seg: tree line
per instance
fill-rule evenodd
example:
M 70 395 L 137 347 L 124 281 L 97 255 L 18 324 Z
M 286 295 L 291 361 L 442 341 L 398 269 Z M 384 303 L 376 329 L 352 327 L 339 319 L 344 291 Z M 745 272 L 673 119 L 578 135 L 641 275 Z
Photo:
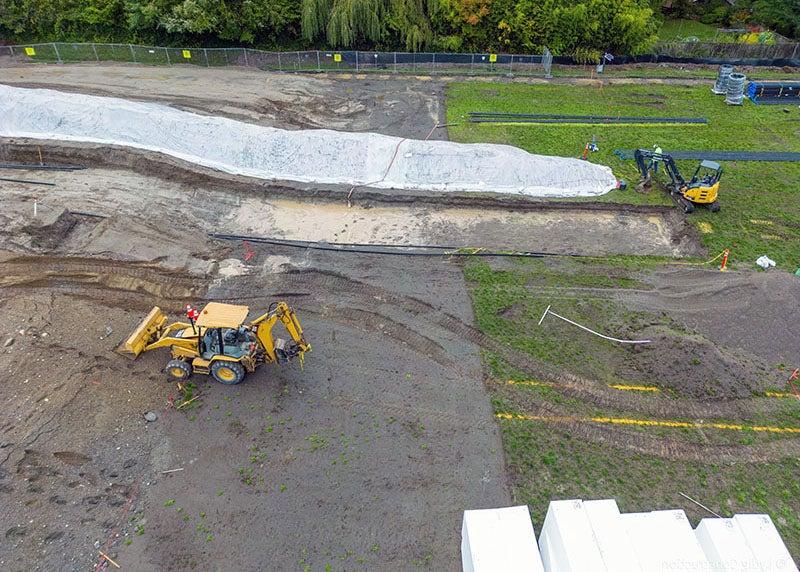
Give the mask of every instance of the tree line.
M 246 45 L 275 48 L 328 47 L 421 51 L 487 51 L 537 53 L 547 46 L 554 54 L 570 54 L 595 59 L 606 50 L 618 53 L 634 54 L 646 51 L 656 39 L 657 22 L 648 0 L 0 0 L 0 38 L 9 41 L 64 41 L 133 42 L 196 46 Z
M 164 45 L 205 46 L 245 45 L 276 49 L 298 49 L 306 47 L 422 51 L 458 51 L 540 53 L 546 46 L 556 55 L 571 55 L 582 61 L 598 61 L 603 52 L 634 55 L 647 52 L 656 41 L 662 0 L 0 0 L 0 39 L 6 42 L 57 41 L 135 42 Z M 723 1 L 669 0 L 670 10 L 723 23 L 733 15 L 763 14 L 790 34 L 800 31 L 800 0 L 738 0 L 733 7 Z

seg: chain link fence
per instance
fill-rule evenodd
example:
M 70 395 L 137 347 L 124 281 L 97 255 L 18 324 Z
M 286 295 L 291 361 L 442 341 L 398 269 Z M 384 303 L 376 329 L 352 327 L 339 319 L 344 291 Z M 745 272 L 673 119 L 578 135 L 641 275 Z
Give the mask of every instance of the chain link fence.
M 657 55 L 664 57 L 699 59 L 754 60 L 795 60 L 800 58 L 800 43 L 755 44 L 726 42 L 717 43 L 713 42 L 672 42 L 657 45 Z
M 338 71 L 357 72 L 383 71 L 391 73 L 481 75 L 502 74 L 550 76 L 551 63 L 576 63 L 567 57 L 554 57 L 546 50 L 544 55 L 527 55 L 480 53 L 440 53 L 313 50 L 307 51 L 273 52 L 247 48 L 183 48 L 148 46 L 128 44 L 70 43 L 49 43 L 7 46 L 0 46 L 0 58 L 8 57 L 32 61 L 56 62 L 116 61 L 157 65 L 197 65 L 206 67 L 235 66 L 247 66 L 269 71 L 308 72 Z M 658 45 L 653 54 L 637 57 L 617 56 L 615 63 L 672 61 L 702 63 L 746 63 L 751 60 L 761 65 L 800 65 L 800 43 L 779 43 L 774 45 L 694 42 L 677 42 Z
M 545 73 L 541 55 L 476 54 L 360 51 L 307 51 L 273 52 L 247 48 L 182 48 L 147 46 L 127 44 L 63 43 L 52 43 L 9 46 L 0 46 L 0 57 L 15 57 L 34 61 L 57 62 L 113 61 L 158 65 L 172 65 L 183 64 L 213 67 L 233 65 L 255 67 L 263 70 L 296 72 L 307 71 L 337 71 L 360 72 L 379 71 L 429 74 L 434 73 L 483 74 L 502 73 L 534 74 L 541 75 Z

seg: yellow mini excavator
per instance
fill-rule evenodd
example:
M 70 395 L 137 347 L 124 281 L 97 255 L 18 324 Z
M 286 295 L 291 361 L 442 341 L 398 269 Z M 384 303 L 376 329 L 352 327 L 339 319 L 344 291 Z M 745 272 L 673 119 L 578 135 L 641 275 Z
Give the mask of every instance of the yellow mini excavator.
M 668 188 L 671 199 L 686 213 L 692 213 L 696 206 L 707 206 L 711 212 L 718 212 L 720 208 L 718 197 L 722 167 L 716 162 L 704 160 L 699 163 L 691 179 L 686 180 L 679 170 L 672 156 L 666 153 L 653 152 L 646 149 L 637 149 L 634 154 L 638 170 L 643 178 L 639 186 L 645 188 L 652 183 L 651 171 L 656 171 L 659 164 L 663 164 L 666 173 L 670 180 Z
M 284 302 L 273 303 L 267 312 L 248 323 L 244 323 L 250 310 L 247 306 L 210 302 L 199 313 L 188 307 L 189 322 L 177 322 L 167 325 L 167 317 L 158 307 L 154 307 L 124 343 L 120 351 L 137 357 L 143 352 L 164 347 L 170 347 L 172 359 L 167 363 L 165 370 L 169 381 L 184 381 L 194 373 L 210 375 L 221 384 L 232 385 L 240 383 L 247 372 L 252 372 L 262 363 L 284 363 L 297 356 L 302 361 L 304 353 L 311 350 L 311 346 L 305 341 L 300 323 L 293 310 Z M 291 337 L 291 341 L 273 337 L 272 329 L 279 320 Z

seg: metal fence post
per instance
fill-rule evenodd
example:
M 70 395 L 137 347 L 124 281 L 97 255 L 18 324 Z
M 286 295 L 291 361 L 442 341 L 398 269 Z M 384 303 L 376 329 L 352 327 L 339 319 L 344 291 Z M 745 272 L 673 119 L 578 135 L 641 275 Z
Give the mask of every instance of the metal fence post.
M 281 58 L 281 54 L 282 53 L 278 52 L 278 63 L 279 71 L 282 71 Z
M 394 56 L 394 73 L 397 73 L 397 52 L 393 52 Z
M 319 50 L 316 50 L 317 67 L 317 71 L 320 72 L 321 72 L 320 56 Z
M 207 68 L 208 67 L 210 67 L 209 61 L 208 58 L 207 49 L 205 48 L 203 48 L 204 56 Z
M 132 45 L 133 44 L 129 44 L 130 53 L 131 53 L 132 60 L 135 64 L 136 61 L 136 58 L 134 49 Z
M 243 48 L 244 58 L 245 62 L 245 66 L 249 66 L 247 54 L 247 47 Z
M 91 45 L 97 62 L 98 61 L 99 63 L 99 59 L 95 44 L 93 42 Z
M 796 43 L 794 48 L 793 53 L 790 59 L 795 59 L 795 56 L 796 58 L 798 52 L 798 48 L 800 48 L 800 42 Z
M 58 48 L 55 42 L 52 43 L 55 53 L 56 54 L 58 63 L 62 63 L 62 62 Z
M 473 69 L 474 67 L 474 53 L 472 54 L 471 55 L 470 70 L 470 74 L 472 74 L 474 73 Z
M 435 75 L 435 53 L 436 52 L 432 53 L 431 72 L 432 75 Z
M 513 65 L 514 55 L 511 55 L 510 60 L 509 74 L 513 74 Z
M 358 52 L 359 51 L 355 51 L 355 65 L 356 73 L 358 73 L 359 69 Z
M 165 46 L 164 49 L 168 65 L 172 65 L 168 50 Z

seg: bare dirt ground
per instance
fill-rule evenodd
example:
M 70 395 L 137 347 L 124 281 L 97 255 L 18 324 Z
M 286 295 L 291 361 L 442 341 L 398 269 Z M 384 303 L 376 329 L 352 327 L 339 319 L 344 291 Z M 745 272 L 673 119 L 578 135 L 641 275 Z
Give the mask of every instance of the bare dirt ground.
M 416 81 L 405 78 L 374 77 L 356 81 L 341 78 L 271 73 L 245 68 L 152 67 L 129 65 L 72 64 L 10 67 L 0 67 L 0 83 L 22 87 L 36 87 L 164 103 L 189 111 L 218 115 L 267 126 L 286 128 L 325 128 L 349 131 L 368 131 L 411 138 L 446 139 L 446 129 L 431 130 L 436 123 L 444 123 L 443 95 L 444 83 L 436 81 Z
M 550 375 L 553 370 L 476 330 L 461 263 L 455 259 L 354 255 L 252 245 L 254 256 L 247 261 L 243 244 L 211 241 L 209 231 L 338 242 L 425 243 L 591 254 L 656 254 L 679 257 L 703 252 L 676 209 L 522 201 L 500 197 L 389 196 L 372 190 L 269 184 L 198 169 L 155 155 L 82 145 L 49 144 L 41 148 L 45 161 L 84 163 L 90 168 L 78 172 L 4 171 L 5 176 L 54 182 L 55 188 L 2 182 L 3 210 L 0 214 L 0 370 L 6 374 L 0 393 L 7 406 L 0 418 L 0 569 L 110 570 L 98 555 L 102 550 L 129 570 L 326 570 L 458 570 L 462 510 L 511 504 L 499 432 L 484 384 L 481 350 L 494 352 L 524 373 Z M 142 68 L 130 66 L 39 66 L 0 70 L 0 82 L 143 98 L 281 127 L 324 126 L 423 137 L 442 114 L 441 84 L 407 78 L 356 83 L 329 78 L 272 75 L 257 71 Z M 178 319 L 184 305 L 216 300 L 246 303 L 256 312 L 283 298 L 295 307 L 313 347 L 304 364 L 262 368 L 237 387 L 226 387 L 199 377 L 197 407 L 178 412 L 170 404 L 176 390 L 162 379 L 166 352 L 149 353 L 132 362 L 113 350 L 155 303 Z M 688 270 L 647 273 L 638 289 L 593 289 L 597 298 L 623 297 L 627 306 L 665 312 L 713 341 L 750 350 L 762 359 L 790 360 L 796 353 L 797 321 L 790 312 L 759 313 L 764 295 L 783 303 L 797 293 L 789 275 L 731 273 L 724 277 Z M 731 395 L 716 401 L 609 393 L 603 384 L 556 371 L 566 393 L 601 406 L 661 415 L 681 414 L 731 419 L 742 411 L 770 414 L 776 406 L 756 400 L 743 406 Z M 679 458 L 762 459 L 797 453 L 797 443 L 787 439 L 769 449 L 673 442 L 614 429 L 585 432 L 584 438 L 624 443 L 633 450 Z M 2 141 L 0 161 L 37 161 L 37 144 L 24 141 Z M 587 293 L 547 283 L 539 295 L 569 297 Z M 779 344 L 769 343 L 771 326 L 794 334 Z M 159 414 L 155 423 L 144 422 L 147 410 Z

